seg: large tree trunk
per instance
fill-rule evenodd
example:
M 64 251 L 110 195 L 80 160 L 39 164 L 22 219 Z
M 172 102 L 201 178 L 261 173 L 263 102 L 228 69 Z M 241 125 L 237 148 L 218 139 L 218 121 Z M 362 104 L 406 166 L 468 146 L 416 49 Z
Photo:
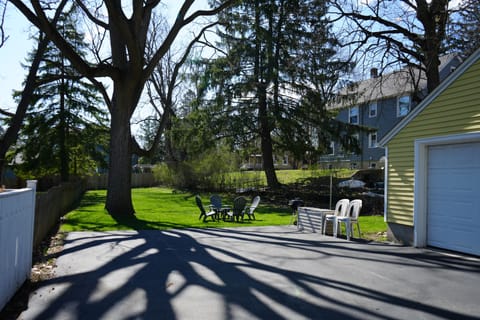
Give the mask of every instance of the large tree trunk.
M 440 63 L 439 58 L 442 42 L 445 38 L 445 32 L 448 19 L 448 0 L 443 0 L 423 1 L 417 1 L 417 17 L 423 25 L 425 32 L 423 39 L 418 41 L 423 52 L 424 61 L 422 61 L 425 66 L 426 70 L 427 85 L 428 93 L 432 92 L 440 83 L 439 67 Z
M 263 166 L 267 181 L 267 185 L 271 188 L 275 189 L 279 187 L 280 184 L 277 178 L 274 166 L 273 155 L 273 151 L 272 142 L 270 134 L 261 134 L 261 146 L 263 161 Z
M 425 54 L 426 59 L 425 64 L 426 68 L 427 88 L 429 94 L 440 84 L 440 75 L 439 71 L 440 65 L 438 57 L 439 57 L 439 50 L 431 50 Z
M 263 77 L 261 69 L 261 57 L 262 39 L 260 35 L 262 31 L 261 26 L 261 14 L 260 1 L 255 1 L 255 31 L 256 35 L 255 46 L 254 77 L 256 81 L 256 85 L 258 101 L 258 114 L 259 130 L 261 145 L 261 149 L 263 164 L 263 169 L 265 173 L 268 187 L 275 189 L 280 185 L 277 178 L 274 166 L 273 155 L 273 148 L 271 134 L 271 127 L 268 112 L 266 85 L 270 81 L 272 71 L 270 68 L 267 72 L 267 80 Z M 269 47 L 270 51 L 273 48 Z
M 264 87 L 260 85 L 259 92 L 259 120 L 260 126 L 261 148 L 262 155 L 263 161 L 263 167 L 267 180 L 267 184 L 270 188 L 277 189 L 280 185 L 277 178 L 274 166 L 273 155 L 273 147 L 271 135 L 270 123 L 268 117 L 267 106 L 266 91 Z
M 117 84 L 113 96 L 113 109 L 111 113 L 110 150 L 107 197 L 105 207 L 110 214 L 116 216 L 127 216 L 135 214 L 132 202 L 131 191 L 131 174 L 132 170 L 131 157 L 131 145 L 130 114 L 131 106 L 125 105 L 133 100 L 127 94 L 128 90 L 124 90 L 124 88 L 118 88 Z

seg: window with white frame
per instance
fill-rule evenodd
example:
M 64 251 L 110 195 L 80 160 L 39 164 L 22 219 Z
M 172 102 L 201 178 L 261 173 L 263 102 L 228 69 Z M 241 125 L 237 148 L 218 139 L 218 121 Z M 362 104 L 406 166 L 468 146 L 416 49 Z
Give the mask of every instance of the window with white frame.
M 410 110 L 411 103 L 411 99 L 409 95 L 405 96 L 398 97 L 397 104 L 397 117 L 402 117 L 408 114 Z
M 369 148 L 374 148 L 378 147 L 377 136 L 377 132 L 370 132 L 368 136 L 368 144 Z
M 352 124 L 358 124 L 359 122 L 359 108 L 358 106 L 354 106 L 354 107 L 349 108 L 349 123 Z

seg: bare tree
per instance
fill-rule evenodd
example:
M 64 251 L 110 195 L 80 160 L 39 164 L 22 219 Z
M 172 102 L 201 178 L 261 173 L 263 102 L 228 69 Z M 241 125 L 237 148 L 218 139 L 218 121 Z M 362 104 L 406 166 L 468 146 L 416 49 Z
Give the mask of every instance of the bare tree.
M 165 38 L 154 54 L 150 57 L 146 56 L 146 45 L 154 9 L 161 9 L 161 0 L 131 1 L 129 6 L 121 0 L 87 1 L 76 0 L 76 4 L 80 6 L 89 22 L 106 34 L 104 39 L 108 39 L 108 47 L 103 48 L 112 56 L 93 61 L 86 57 L 79 54 L 68 43 L 56 29 L 48 14 L 55 2 L 49 1 L 31 0 L 28 6 L 22 0 L 8 0 L 14 4 L 31 23 L 44 32 L 47 36 L 71 62 L 77 69 L 79 73 L 89 78 L 96 78 L 107 77 L 113 82 L 113 90 L 110 109 L 111 117 L 109 171 L 107 197 L 105 206 L 110 214 L 118 216 L 126 216 L 134 214 L 134 210 L 131 196 L 131 169 L 132 139 L 130 120 L 137 106 L 146 82 L 151 76 L 160 60 L 168 51 L 183 28 L 201 17 L 215 15 L 225 8 L 233 4 L 235 0 L 225 0 L 213 9 L 199 10 L 189 13 L 195 0 L 187 0 L 180 6 L 174 22 Z M 99 49 L 99 57 L 103 53 Z
M 429 93 L 440 83 L 439 68 L 440 62 L 439 57 L 442 53 L 448 19 L 450 12 L 448 6 L 449 0 L 380 0 L 368 1 L 332 0 L 331 17 L 340 27 L 340 32 L 344 45 L 352 48 L 351 54 L 354 59 L 361 60 L 369 64 L 385 68 L 394 63 L 400 63 L 404 65 L 417 67 L 424 71 L 427 79 L 427 89 Z
M 171 128 L 172 118 L 177 117 L 176 111 L 178 95 L 183 82 L 181 70 L 184 66 L 192 50 L 194 50 L 195 45 L 200 44 L 200 39 L 204 37 L 205 32 L 217 24 L 217 21 L 206 25 L 198 31 L 194 37 L 188 44 L 175 52 L 171 50 L 167 52 L 157 65 L 154 71 L 146 84 L 147 92 L 149 99 L 149 104 L 155 111 L 157 122 L 156 131 L 151 142 L 148 149 L 142 149 L 135 140 L 134 143 L 134 153 L 143 156 L 151 157 L 158 146 L 160 139 L 166 131 Z M 162 24 L 162 20 L 158 20 L 153 26 L 149 42 L 147 44 L 147 51 L 151 53 L 155 52 L 159 37 L 166 33 L 167 31 Z M 168 139 L 165 140 L 166 154 L 169 160 L 173 160 L 175 152 L 174 148 Z
M 7 8 L 7 4 L 5 0 L 0 0 L 0 47 L 2 47 L 7 40 L 8 39 L 8 35 L 6 35 L 4 27 L 5 17 L 6 12 Z

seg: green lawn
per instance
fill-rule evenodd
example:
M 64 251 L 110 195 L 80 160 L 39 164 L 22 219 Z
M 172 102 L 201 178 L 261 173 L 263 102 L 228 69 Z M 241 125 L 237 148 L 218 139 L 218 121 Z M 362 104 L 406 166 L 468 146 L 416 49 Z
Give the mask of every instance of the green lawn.
M 114 219 L 104 209 L 106 190 L 95 190 L 86 192 L 77 208 L 66 215 L 62 221 L 61 231 L 86 231 L 139 230 L 145 230 L 149 229 L 162 230 L 173 228 L 181 228 L 194 227 L 198 228 L 219 227 L 263 226 L 280 225 L 289 225 L 291 217 L 291 210 L 286 206 L 274 206 L 260 203 L 255 213 L 256 221 L 249 221 L 247 217 L 243 223 L 224 221 L 212 221 L 204 222 L 198 219 L 199 211 L 195 203 L 194 194 L 176 192 L 168 188 L 140 188 L 132 190 L 133 203 L 137 213 L 134 218 L 118 220 Z M 376 216 L 361 217 L 360 223 L 362 231 L 362 238 L 374 239 L 376 234 L 387 229 L 382 217 Z M 209 195 L 201 195 L 205 207 L 209 202 Z M 224 204 L 231 204 L 233 199 L 224 198 Z

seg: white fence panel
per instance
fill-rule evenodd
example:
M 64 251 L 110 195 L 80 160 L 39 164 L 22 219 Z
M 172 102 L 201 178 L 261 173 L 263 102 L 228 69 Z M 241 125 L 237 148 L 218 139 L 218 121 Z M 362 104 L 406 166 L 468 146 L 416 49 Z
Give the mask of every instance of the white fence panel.
M 27 181 L 27 188 L 23 189 L 8 190 L 5 192 L 0 193 L 0 311 L 30 275 L 32 263 L 33 236 L 35 208 L 35 199 L 36 181 Z

